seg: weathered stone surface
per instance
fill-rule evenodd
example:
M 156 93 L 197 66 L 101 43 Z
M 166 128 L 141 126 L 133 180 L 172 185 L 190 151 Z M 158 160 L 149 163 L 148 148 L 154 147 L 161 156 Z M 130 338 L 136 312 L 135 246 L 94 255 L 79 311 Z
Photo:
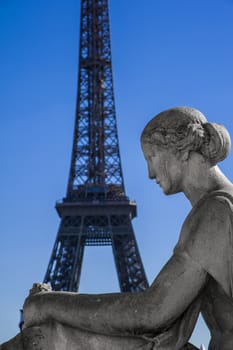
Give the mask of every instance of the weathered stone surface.
M 141 349 L 145 350 L 150 349 L 144 341 L 140 339 L 133 339 L 129 337 L 110 337 L 77 330 L 58 323 L 51 322 L 39 327 L 28 328 L 11 340 L 1 345 L 0 350 L 130 350 Z
M 110 337 L 77 330 L 69 327 L 64 326 L 58 323 L 51 322 L 42 326 L 29 328 L 25 330 L 10 341 L 5 343 L 0 346 L 0 350 L 137 350 L 152 350 L 152 345 L 147 343 L 142 340 L 128 337 Z M 179 350 L 198 350 L 197 348 L 190 344 L 187 344 Z
M 215 164 L 227 157 L 230 147 L 230 138 L 223 126 L 213 123 L 209 123 L 199 111 L 186 107 L 179 107 L 161 113 L 146 126 L 141 138 L 143 151 L 148 165 L 150 179 L 156 180 L 166 194 L 184 193 L 191 203 L 193 207 L 183 224 L 179 239 L 172 256 L 148 289 L 140 293 L 123 293 L 92 295 L 82 295 L 64 292 L 53 292 L 45 285 L 35 284 L 24 304 L 25 330 L 11 341 L 2 345 L 0 350 L 156 350 L 183 350 L 196 349 L 188 343 L 200 310 L 207 322 L 212 337 L 210 349 L 233 350 L 233 301 L 233 185 Z
M 46 333 L 43 328 L 44 327 L 32 327 L 34 328 L 29 328 L 20 333 L 15 337 L 11 340 L 5 343 L 0 346 L 0 350 L 42 350 L 49 349 L 53 350 L 52 346 L 50 347 L 48 342 L 47 341 L 46 336 L 49 331 L 50 333 L 50 329 L 48 326 Z

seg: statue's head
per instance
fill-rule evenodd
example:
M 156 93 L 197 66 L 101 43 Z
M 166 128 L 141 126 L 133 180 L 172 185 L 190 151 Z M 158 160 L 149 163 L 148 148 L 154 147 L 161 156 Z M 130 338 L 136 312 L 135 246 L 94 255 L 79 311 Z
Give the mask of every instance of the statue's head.
M 162 112 L 152 119 L 146 126 L 143 131 L 141 138 L 141 142 L 143 151 L 148 164 L 149 177 L 156 180 L 163 189 L 165 194 L 170 194 L 179 192 L 183 190 L 183 183 L 187 170 L 192 172 L 192 176 L 196 177 L 200 176 L 200 169 L 205 167 L 209 169 L 225 158 L 229 152 L 230 148 L 230 137 L 224 126 L 214 123 L 209 123 L 201 112 L 195 109 L 188 107 L 177 107 Z
M 188 107 L 176 107 L 162 112 L 156 116 L 147 124 L 142 133 L 141 137 L 141 141 L 144 152 L 153 152 L 154 145 L 165 149 L 171 149 L 173 153 L 196 152 L 200 153 L 211 165 L 214 165 L 226 158 L 230 150 L 231 144 L 230 137 L 225 127 L 222 125 L 214 123 L 209 123 L 201 112 L 196 109 Z

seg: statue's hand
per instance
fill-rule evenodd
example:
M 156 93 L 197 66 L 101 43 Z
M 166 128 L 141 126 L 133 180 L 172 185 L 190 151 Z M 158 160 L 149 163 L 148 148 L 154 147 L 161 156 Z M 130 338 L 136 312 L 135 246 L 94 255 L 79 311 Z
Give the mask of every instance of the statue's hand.
M 50 285 L 45 283 L 34 283 L 32 287 L 29 292 L 29 296 L 31 296 L 38 293 L 43 292 L 48 292 L 52 291 L 52 289 Z
M 32 287 L 29 292 L 29 296 L 26 299 L 24 303 L 23 311 L 24 319 L 24 324 L 23 328 L 25 328 L 30 327 L 34 325 L 38 325 L 44 322 L 48 317 L 48 308 L 46 307 L 46 303 L 44 303 L 44 298 L 52 292 L 52 290 L 51 286 L 45 283 L 34 283 Z

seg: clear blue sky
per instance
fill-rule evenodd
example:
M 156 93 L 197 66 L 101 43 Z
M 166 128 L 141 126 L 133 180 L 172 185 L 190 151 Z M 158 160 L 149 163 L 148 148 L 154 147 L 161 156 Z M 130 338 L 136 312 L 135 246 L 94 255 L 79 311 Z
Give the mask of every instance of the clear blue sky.
M 65 195 L 70 159 L 75 106 L 78 51 L 80 2 L 76 0 L 42 0 L 38 1 L 24 0 L 1 0 L 0 5 L 0 107 L 1 198 L 0 205 L 1 220 L 0 229 L 0 276 L 1 280 L 0 315 L 0 343 L 16 335 L 20 308 L 33 282 L 43 280 L 57 231 L 59 220 L 54 208 L 55 201 Z M 136 200 L 138 205 L 138 217 L 134 221 L 135 232 L 148 278 L 150 283 L 171 254 L 179 233 L 181 225 L 191 206 L 182 194 L 169 197 L 164 196 L 160 188 L 147 178 L 147 168 L 140 149 L 139 139 L 141 131 L 148 120 L 163 109 L 179 105 L 188 105 L 201 109 L 210 121 L 225 124 L 233 137 L 233 118 L 232 114 L 233 90 L 233 0 L 228 0 L 110 0 L 111 25 L 114 79 L 120 146 L 126 187 L 129 197 Z M 111 248 L 86 248 L 80 292 L 102 292 L 117 291 L 118 287 Z M 208 343 L 208 332 L 201 323 L 192 339 L 197 345 Z M 232 153 L 221 165 L 227 176 L 233 181 Z

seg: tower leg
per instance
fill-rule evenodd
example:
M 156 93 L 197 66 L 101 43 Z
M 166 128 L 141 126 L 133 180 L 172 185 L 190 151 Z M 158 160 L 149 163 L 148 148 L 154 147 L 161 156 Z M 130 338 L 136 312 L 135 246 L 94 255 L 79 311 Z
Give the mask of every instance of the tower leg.
M 70 218 L 65 217 L 62 220 L 52 254 L 45 277 L 43 282 L 51 284 L 53 290 L 58 291 L 70 291 L 75 292 L 78 290 L 82 266 L 83 256 L 84 251 L 85 239 L 80 233 L 80 226 L 78 225 L 74 226 L 74 223 L 77 223 L 77 217 Z
M 122 233 L 120 234 L 113 234 L 113 251 L 120 287 L 122 292 L 139 292 L 145 290 L 148 286 L 148 284 L 136 241 L 134 233 L 130 221 L 127 229 L 124 227 L 117 227 Z M 124 232 L 129 232 L 125 234 Z

